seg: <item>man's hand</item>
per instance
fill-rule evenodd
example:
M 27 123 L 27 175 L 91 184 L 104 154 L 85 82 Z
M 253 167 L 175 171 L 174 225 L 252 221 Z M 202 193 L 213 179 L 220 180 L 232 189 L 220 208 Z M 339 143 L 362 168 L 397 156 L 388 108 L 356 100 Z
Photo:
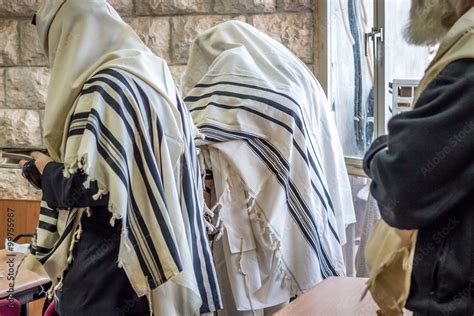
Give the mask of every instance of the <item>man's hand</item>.
M 39 172 L 42 174 L 44 169 L 48 163 L 53 161 L 54 160 L 50 157 L 40 152 L 33 152 L 29 155 L 35 160 L 35 165 Z M 23 168 L 23 165 L 28 161 L 24 160 L 21 160 L 19 163 L 20 167 Z

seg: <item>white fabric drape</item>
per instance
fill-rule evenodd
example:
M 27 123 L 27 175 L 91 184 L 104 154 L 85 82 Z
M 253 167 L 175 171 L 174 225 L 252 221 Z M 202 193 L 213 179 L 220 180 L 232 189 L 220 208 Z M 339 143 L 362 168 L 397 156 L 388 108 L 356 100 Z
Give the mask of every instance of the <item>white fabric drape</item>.
M 307 67 L 282 45 L 247 24 L 236 21 L 229 21 L 215 27 L 198 36 L 193 43 L 183 81 L 185 100 L 192 117 L 204 140 L 200 140 L 203 161 L 213 171 L 218 204 L 213 210 L 222 224 L 223 251 L 237 310 L 254 310 L 280 304 L 294 294 L 304 292 L 326 277 L 345 274 L 341 246 L 345 241 L 345 227 L 355 219 L 348 178 L 333 117 L 323 91 Z
M 190 315 L 212 311 L 220 308 L 219 290 L 202 217 L 203 202 L 199 171 L 192 135 L 193 128 L 187 111 L 178 95 L 166 62 L 151 53 L 134 32 L 105 0 L 45 0 L 37 15 L 38 33 L 49 58 L 51 69 L 51 79 L 45 108 L 44 133 L 48 150 L 54 159 L 65 163 L 65 175 L 80 171 L 86 173 L 91 181 L 97 181 L 99 187 L 98 198 L 102 194 L 109 194 L 109 210 L 113 215 L 111 225 L 116 218 L 123 221 L 118 263 L 124 270 L 138 296 L 147 295 L 153 315 Z M 75 242 L 80 242 L 80 217 L 90 209 L 52 210 L 43 204 L 40 220 L 57 227 L 57 231 L 46 231 L 39 228 L 27 264 L 37 272 L 41 263 L 50 276 L 55 289 L 59 289 L 64 271 L 73 259 L 72 252 Z

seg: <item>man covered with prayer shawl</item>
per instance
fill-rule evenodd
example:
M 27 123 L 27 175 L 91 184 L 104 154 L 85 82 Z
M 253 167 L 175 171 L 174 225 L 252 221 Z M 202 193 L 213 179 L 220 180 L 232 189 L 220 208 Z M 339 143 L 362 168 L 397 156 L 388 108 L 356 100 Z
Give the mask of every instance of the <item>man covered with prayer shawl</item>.
M 189 62 L 184 77 L 185 102 L 200 133 L 199 139 L 201 167 L 208 169 L 206 177 L 213 176 L 214 190 L 211 194 L 211 207 L 207 212 L 210 218 L 209 229 L 214 231 L 213 251 L 225 309 L 218 315 L 269 315 L 288 302 L 293 295 L 303 293 L 325 278 L 344 275 L 345 271 L 341 245 L 345 243 L 345 227 L 355 219 L 349 183 L 336 128 L 327 100 L 319 84 L 305 65 L 284 46 L 247 24 L 235 20 L 218 25 L 198 36 L 191 47 Z
M 38 34 L 48 56 L 51 70 L 51 78 L 45 110 L 44 135 L 50 157 L 33 152 L 37 168 L 42 174 L 43 199 L 37 234 L 25 263 L 30 269 L 40 272 L 43 268 L 52 280 L 61 315 L 191 315 L 213 311 L 221 306 L 219 293 L 202 214 L 204 207 L 198 163 L 191 134 L 192 128 L 188 113 L 180 99 L 165 61 L 153 55 L 134 32 L 105 0 L 45 0 L 36 16 Z

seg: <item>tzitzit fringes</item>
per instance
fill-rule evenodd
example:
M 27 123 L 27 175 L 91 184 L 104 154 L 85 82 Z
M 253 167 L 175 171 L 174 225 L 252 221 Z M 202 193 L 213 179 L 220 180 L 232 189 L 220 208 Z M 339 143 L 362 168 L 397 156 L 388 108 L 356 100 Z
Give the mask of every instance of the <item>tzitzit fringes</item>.
M 81 218 L 84 212 L 87 214 L 87 209 L 82 210 L 84 211 L 79 210 L 77 216 L 79 217 L 76 219 L 78 223 L 72 236 L 71 237 L 71 241 L 68 250 L 67 255 L 66 266 L 62 272 L 56 284 L 53 283 L 53 286 L 49 289 L 47 293 L 47 297 L 51 300 L 56 292 L 62 288 L 63 284 L 64 273 L 68 268 L 74 259 L 73 254 L 75 245 L 80 239 L 83 231 L 82 229 Z
M 68 266 L 71 264 L 74 258 L 73 257 L 73 253 L 75 245 L 80 239 L 82 234 L 82 225 L 79 218 L 79 222 L 77 227 L 74 233 L 73 232 L 71 243 L 69 247 L 68 252 L 67 262 Z
M 244 241 L 242 237 L 241 239 L 240 248 L 239 256 L 240 256 L 238 261 L 239 263 L 239 268 L 238 272 L 243 276 L 245 289 L 247 297 L 248 300 L 250 305 L 253 316 L 256 316 L 255 309 L 253 305 L 253 301 L 252 301 L 250 288 L 248 282 L 248 275 L 244 270 L 242 265 L 243 251 L 243 245 Z
M 109 194 L 107 187 L 94 178 L 89 176 L 90 172 L 90 167 L 87 154 L 85 154 L 80 157 L 66 162 L 63 173 L 65 177 L 69 177 L 74 174 L 81 170 L 87 175 L 84 183 L 84 187 L 88 189 L 90 182 L 97 182 L 98 186 L 98 191 L 92 196 L 93 200 L 99 200 L 105 195 Z M 109 202 L 108 209 L 112 214 L 109 224 L 113 227 L 117 219 L 121 219 L 123 216 L 120 210 L 117 209 L 110 199 Z M 89 209 L 86 214 L 89 218 L 91 214 Z
M 209 235 L 213 236 L 213 241 L 217 241 L 223 236 L 224 228 L 221 215 L 221 209 L 224 204 L 225 199 L 229 198 L 230 194 L 230 190 L 228 186 L 227 186 L 224 191 L 219 198 L 215 205 L 210 209 L 205 205 L 205 214 L 208 216 L 204 216 L 205 220 L 205 224 Z
M 260 209 L 257 205 L 256 200 L 253 194 L 249 193 L 248 197 L 246 201 L 247 205 L 247 211 L 249 215 L 250 220 L 258 225 L 259 228 L 262 233 L 262 239 L 268 249 L 275 250 L 280 247 L 280 238 L 275 234 L 270 225 L 264 213 Z
M 104 194 L 105 195 L 109 193 L 108 192 L 105 188 L 99 188 L 97 192 L 97 193 L 92 196 L 93 200 L 97 201 L 98 200 L 102 198 Z
M 292 295 L 295 295 L 302 292 L 289 272 L 285 263 L 284 262 L 281 250 L 281 240 L 273 230 L 267 218 L 262 210 L 258 206 L 257 200 L 254 194 L 247 191 L 246 205 L 250 220 L 257 225 L 258 228 L 261 233 L 262 238 L 260 239 L 268 249 L 273 250 L 277 266 L 276 271 L 281 278 L 282 286 L 288 286 Z

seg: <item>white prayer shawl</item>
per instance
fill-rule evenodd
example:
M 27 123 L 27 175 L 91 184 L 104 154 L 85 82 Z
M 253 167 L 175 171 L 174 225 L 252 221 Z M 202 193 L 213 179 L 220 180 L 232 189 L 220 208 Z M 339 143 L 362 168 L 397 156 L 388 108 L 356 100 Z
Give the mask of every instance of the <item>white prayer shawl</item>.
M 323 279 L 334 275 L 343 275 L 345 271 L 341 246 L 345 241 L 345 227 L 355 220 L 349 181 L 334 121 L 325 95 L 317 81 L 304 64 L 282 45 L 245 23 L 231 20 L 219 25 L 198 36 L 193 43 L 184 77 L 184 96 L 193 120 L 203 137 L 198 143 L 202 150 L 201 156 L 207 167 L 213 170 L 217 203 L 212 211 L 216 213 L 215 225 L 222 221 L 226 265 L 237 310 L 254 310 L 276 305 L 283 302 L 295 294 L 305 292 Z
M 89 180 L 97 181 L 99 188 L 96 198 L 109 193 L 109 209 L 113 215 L 111 225 L 117 217 L 123 221 L 118 260 L 118 265 L 123 268 L 138 296 L 147 295 L 150 302 L 150 313 L 157 315 L 191 315 L 217 310 L 221 304 L 215 273 L 202 217 L 203 203 L 199 169 L 191 133 L 192 127 L 187 110 L 181 102 L 165 61 L 153 55 L 107 2 L 103 0 L 45 0 L 37 15 L 38 31 L 49 57 L 52 74 L 46 106 L 44 129 L 49 152 L 58 160 L 64 162 L 66 175 L 82 170 L 89 176 Z M 26 262 L 31 269 L 38 271 L 43 267 L 52 280 L 54 289 L 60 289 L 64 270 L 73 260 L 72 251 L 81 234 L 80 217 L 90 209 L 54 210 L 43 201 L 37 234 Z M 42 229 L 42 222 L 48 223 L 49 230 Z

